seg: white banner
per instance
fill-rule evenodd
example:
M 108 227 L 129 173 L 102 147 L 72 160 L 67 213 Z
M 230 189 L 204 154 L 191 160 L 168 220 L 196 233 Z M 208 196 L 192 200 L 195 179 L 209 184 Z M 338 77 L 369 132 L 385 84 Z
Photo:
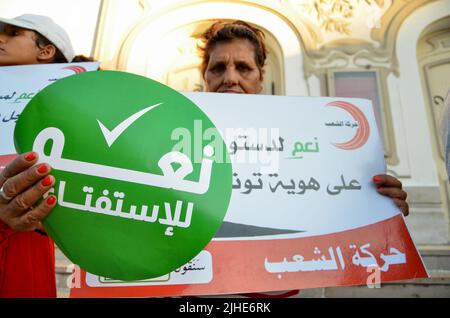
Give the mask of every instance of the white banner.
M 233 194 L 225 220 L 234 224 L 256 226 L 253 237 L 266 232 L 262 238 L 267 239 L 269 233 L 293 233 L 287 237 L 300 237 L 338 232 L 379 222 L 400 213 L 393 200 L 379 194 L 372 179 L 374 175 L 386 173 L 383 148 L 378 133 L 371 102 L 363 99 L 350 99 L 240 95 L 192 93 L 185 95 L 195 102 L 210 118 L 221 131 L 228 148 L 233 166 Z
M 21 113 L 30 100 L 44 88 L 61 78 L 88 71 L 96 71 L 99 67 L 99 62 L 85 62 L 87 63 L 43 64 L 16 66 L 0 67 L 0 156 L 15 154 L 16 152 L 14 146 L 13 135 L 15 124 Z M 2 164 L 0 157 L 0 165 Z

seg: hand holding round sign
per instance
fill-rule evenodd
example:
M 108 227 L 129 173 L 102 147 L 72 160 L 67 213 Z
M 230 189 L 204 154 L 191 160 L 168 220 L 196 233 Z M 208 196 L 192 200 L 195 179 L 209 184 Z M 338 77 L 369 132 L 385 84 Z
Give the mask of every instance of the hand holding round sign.
M 136 280 L 162 276 L 187 263 L 203 249 L 216 233 L 226 213 L 231 195 L 232 172 L 230 160 L 218 156 L 228 156 L 224 142 L 214 125 L 202 111 L 186 97 L 159 83 L 143 77 L 121 72 L 102 71 L 85 73 L 62 79 L 41 91 L 26 107 L 17 123 L 14 134 L 17 151 L 21 153 L 33 150 L 39 153 L 40 161 L 51 164 L 56 181 L 53 192 L 58 198 L 58 204 L 44 223 L 47 231 L 69 259 L 91 273 L 119 280 Z M 214 140 L 202 140 L 204 130 L 215 131 Z M 194 136 L 195 121 L 201 121 L 201 136 Z

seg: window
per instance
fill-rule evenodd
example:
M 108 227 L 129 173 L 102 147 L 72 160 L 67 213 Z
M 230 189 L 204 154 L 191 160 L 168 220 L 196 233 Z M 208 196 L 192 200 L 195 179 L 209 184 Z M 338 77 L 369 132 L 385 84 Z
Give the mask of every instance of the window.
M 385 109 L 383 94 L 381 94 L 379 72 L 376 70 L 331 70 L 328 72 L 329 96 L 343 97 L 364 98 L 372 101 L 375 117 L 377 124 L 378 131 L 384 144 L 385 153 L 385 157 L 389 156 L 391 147 L 390 147 L 386 132 L 386 122 L 387 122 L 384 109 Z

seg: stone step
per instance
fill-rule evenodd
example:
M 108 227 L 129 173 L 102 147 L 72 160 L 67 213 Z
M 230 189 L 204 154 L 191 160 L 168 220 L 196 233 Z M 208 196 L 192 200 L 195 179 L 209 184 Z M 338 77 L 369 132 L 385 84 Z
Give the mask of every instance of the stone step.
M 447 298 L 450 297 L 450 278 L 445 279 L 432 277 L 431 279 L 393 283 L 389 283 L 381 284 L 380 288 L 373 288 L 371 289 L 366 286 L 336 287 L 309 289 L 302 290 L 298 296 L 302 298 L 333 298 L 338 297 L 345 298 L 350 297 L 367 298 L 412 298 L 443 297 Z M 70 295 L 70 290 L 67 286 L 67 283 L 70 278 L 70 274 L 57 274 L 58 298 L 68 298 Z
M 369 288 L 366 286 L 339 287 L 325 288 L 322 292 L 322 297 L 331 298 L 382 298 L 446 298 L 450 297 L 450 278 L 440 278 L 432 277 L 431 279 L 381 284 L 380 288 Z
M 437 270 L 441 270 L 450 271 L 450 246 L 422 246 L 424 247 L 419 247 L 419 251 L 426 266 L 429 271 Z

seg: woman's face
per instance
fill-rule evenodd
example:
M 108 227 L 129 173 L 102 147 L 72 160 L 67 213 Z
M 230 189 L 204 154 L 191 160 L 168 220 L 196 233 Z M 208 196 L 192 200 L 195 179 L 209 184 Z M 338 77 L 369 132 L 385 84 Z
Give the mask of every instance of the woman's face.
M 36 36 L 34 31 L 29 30 L 10 25 L 6 25 L 4 31 L 0 33 L 0 66 L 14 65 L 35 64 L 39 62 L 38 58 L 40 50 L 35 43 Z
M 263 77 L 259 69 L 255 60 L 255 56 L 254 47 L 250 41 L 245 39 L 235 39 L 229 42 L 217 43 L 210 52 L 210 57 L 209 62 L 206 68 L 204 76 L 207 92 L 228 93 L 258 94 L 262 89 L 262 83 Z

